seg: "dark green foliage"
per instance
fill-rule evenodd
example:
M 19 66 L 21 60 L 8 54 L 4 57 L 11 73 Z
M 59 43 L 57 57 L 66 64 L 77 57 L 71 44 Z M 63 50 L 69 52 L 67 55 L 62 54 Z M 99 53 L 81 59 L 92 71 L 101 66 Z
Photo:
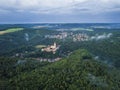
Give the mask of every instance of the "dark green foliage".
M 83 50 L 78 50 L 74 52 L 68 57 L 60 61 L 49 64 L 48 65 L 33 61 L 31 62 L 33 63 L 29 63 L 29 59 L 26 63 L 19 64 L 16 68 L 12 69 L 10 69 L 12 73 L 18 72 L 13 76 L 9 77 L 5 77 L 0 80 L 6 80 L 6 87 L 2 87 L 8 89 L 17 89 L 24 90 L 22 89 L 31 90 L 38 90 L 36 89 L 43 90 L 74 90 L 72 89 L 79 90 L 105 90 L 111 90 L 113 89 L 118 90 L 120 89 L 119 85 L 120 83 L 119 81 L 120 79 L 118 75 L 120 72 L 113 68 L 110 68 L 106 65 L 97 61 L 93 60 L 91 54 L 86 51 L 87 50 L 81 49 Z M 12 59 L 11 61 L 15 62 L 17 60 Z M 11 62 L 8 60 L 3 60 L 9 62 Z M 2 64 L 4 65 L 8 64 L 6 63 Z M 22 69 L 23 67 L 24 69 L 24 70 Z M 10 65 L 11 66 L 14 64 Z M 5 81 L 4 84 L 5 86 Z M 3 71 L 2 73 L 4 73 Z M 9 71 L 8 72 L 9 74 Z

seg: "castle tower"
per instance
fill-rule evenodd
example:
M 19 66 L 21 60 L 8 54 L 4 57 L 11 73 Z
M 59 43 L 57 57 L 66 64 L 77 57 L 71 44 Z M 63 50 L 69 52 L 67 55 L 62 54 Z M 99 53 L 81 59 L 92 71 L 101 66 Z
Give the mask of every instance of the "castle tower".
M 56 49 L 57 45 L 54 41 L 54 46 Z

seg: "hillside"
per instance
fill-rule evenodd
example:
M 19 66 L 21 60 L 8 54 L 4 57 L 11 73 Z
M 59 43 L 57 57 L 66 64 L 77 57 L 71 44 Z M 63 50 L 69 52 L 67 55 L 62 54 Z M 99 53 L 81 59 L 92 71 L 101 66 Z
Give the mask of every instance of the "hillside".
M 69 56 L 57 62 L 51 63 L 47 63 L 41 64 L 36 61 L 33 61 L 32 59 L 32 64 L 30 63 L 26 63 L 20 66 L 20 65 L 15 66 L 17 67 L 11 68 L 10 74 L 17 72 L 16 74 L 12 76 L 8 75 L 7 77 L 3 76 L 2 77 L 5 81 L 6 79 L 5 87 L 3 87 L 3 89 L 7 89 L 28 90 L 39 90 L 82 90 L 118 90 L 120 89 L 119 84 L 120 86 L 120 80 L 119 76 L 120 74 L 118 70 L 113 67 L 109 67 L 106 65 L 102 63 L 95 60 L 94 59 L 89 52 L 83 49 L 81 49 L 74 52 Z M 4 61 L 0 60 L 1 61 L 3 66 L 7 65 L 5 64 L 12 65 L 13 65 L 13 63 L 9 64 L 10 63 L 3 63 L 5 60 Z M 15 61 L 12 62 L 16 62 L 17 58 Z M 6 70 L 2 70 L 7 72 Z M 31 61 L 29 60 L 28 60 L 29 62 Z

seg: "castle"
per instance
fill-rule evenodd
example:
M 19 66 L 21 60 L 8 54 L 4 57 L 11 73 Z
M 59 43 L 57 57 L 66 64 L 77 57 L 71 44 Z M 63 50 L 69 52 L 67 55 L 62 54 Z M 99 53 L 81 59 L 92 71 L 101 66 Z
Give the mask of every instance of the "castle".
M 59 46 L 57 46 L 57 45 L 54 41 L 54 44 L 49 46 L 42 49 L 42 51 L 50 52 L 54 52 L 52 53 L 55 54 L 57 50 L 58 48 L 59 50 Z

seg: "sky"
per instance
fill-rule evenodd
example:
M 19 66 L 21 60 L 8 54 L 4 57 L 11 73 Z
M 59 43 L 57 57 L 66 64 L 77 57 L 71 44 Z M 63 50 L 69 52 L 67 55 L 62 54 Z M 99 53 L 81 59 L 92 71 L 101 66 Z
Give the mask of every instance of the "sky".
M 120 23 L 120 0 L 0 0 L 0 23 Z

